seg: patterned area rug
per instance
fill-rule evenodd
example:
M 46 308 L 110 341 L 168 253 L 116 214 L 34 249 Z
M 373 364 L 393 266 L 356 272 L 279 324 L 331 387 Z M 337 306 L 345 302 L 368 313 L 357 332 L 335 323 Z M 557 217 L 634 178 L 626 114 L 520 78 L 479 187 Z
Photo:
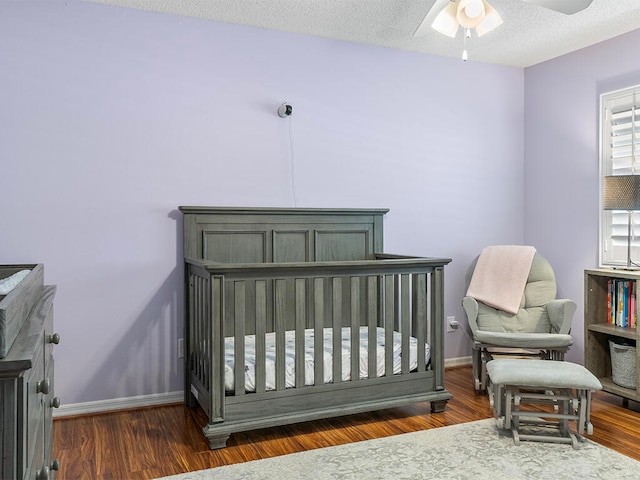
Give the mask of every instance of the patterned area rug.
M 632 459 L 584 438 L 580 439 L 577 450 L 568 445 L 534 442 L 521 442 L 519 446 L 514 445 L 510 433 L 496 428 L 494 418 L 479 421 L 338 446 L 325 448 L 167 477 L 162 480 L 270 480 L 279 478 L 325 480 L 356 480 L 445 479 L 473 480 L 488 479 L 494 480 L 537 479 L 640 479 L 640 463 Z

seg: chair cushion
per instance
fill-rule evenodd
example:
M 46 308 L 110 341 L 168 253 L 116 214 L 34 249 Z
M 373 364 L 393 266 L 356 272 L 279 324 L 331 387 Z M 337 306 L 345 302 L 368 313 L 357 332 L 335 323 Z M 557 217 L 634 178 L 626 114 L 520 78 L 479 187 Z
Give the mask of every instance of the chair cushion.
M 513 333 L 482 331 L 478 331 L 474 337 L 475 341 L 501 347 L 508 347 L 530 349 L 543 349 L 569 347 L 574 343 L 571 335 L 565 334 L 541 333 Z
M 525 289 L 523 299 L 521 303 L 522 308 L 530 308 L 544 305 L 556 298 L 556 282 L 555 275 L 551 266 L 546 259 L 539 254 L 535 254 Z
M 528 333 L 548 333 L 552 332 L 551 323 L 545 307 L 533 307 L 526 309 L 521 307 L 516 315 L 492 308 L 478 301 L 478 308 L 477 325 L 480 330 L 484 330 L 511 333 L 525 332 Z
M 477 319 L 477 325 L 480 330 L 510 333 L 522 332 L 533 333 L 552 333 L 552 326 L 545 305 L 556 298 L 556 282 L 554 272 L 549 262 L 537 252 L 533 259 L 531 268 L 518 313 L 514 315 L 491 307 L 478 301 L 479 309 Z
M 489 377 L 494 384 L 528 387 L 553 388 L 569 388 L 593 390 L 601 390 L 602 386 L 599 380 L 588 370 L 582 366 L 571 362 L 544 360 L 509 359 L 499 359 L 489 361 L 486 366 Z

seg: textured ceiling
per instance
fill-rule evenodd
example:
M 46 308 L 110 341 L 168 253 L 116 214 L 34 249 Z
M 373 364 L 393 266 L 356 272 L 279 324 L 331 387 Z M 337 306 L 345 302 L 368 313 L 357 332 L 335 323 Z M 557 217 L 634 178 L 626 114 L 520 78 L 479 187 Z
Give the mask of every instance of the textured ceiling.
M 257 27 L 273 30 L 303 34 L 406 50 L 460 58 L 464 41 L 461 31 L 454 40 L 429 29 L 425 36 L 415 37 L 413 34 L 437 0 L 84 0 L 89 2 L 106 4 Z M 467 46 L 470 60 L 522 67 L 526 67 L 640 28 L 640 0 L 596 0 L 586 9 L 573 15 L 566 15 L 518 0 L 489 0 L 505 22 L 495 30 L 480 38 L 473 35 Z M 557 0 L 567 2 L 575 0 Z

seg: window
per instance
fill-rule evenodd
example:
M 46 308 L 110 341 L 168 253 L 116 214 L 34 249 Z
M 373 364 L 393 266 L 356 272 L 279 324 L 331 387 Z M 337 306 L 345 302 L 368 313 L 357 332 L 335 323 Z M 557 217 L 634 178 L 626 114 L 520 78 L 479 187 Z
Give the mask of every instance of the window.
M 600 160 L 601 208 L 600 235 L 600 263 L 604 266 L 627 266 L 627 250 L 629 214 L 626 210 L 603 210 L 602 205 L 602 187 L 604 175 L 640 175 L 640 85 L 601 95 L 601 114 L 600 123 L 601 137 Z M 631 261 L 640 265 L 640 212 L 632 212 L 631 217 Z

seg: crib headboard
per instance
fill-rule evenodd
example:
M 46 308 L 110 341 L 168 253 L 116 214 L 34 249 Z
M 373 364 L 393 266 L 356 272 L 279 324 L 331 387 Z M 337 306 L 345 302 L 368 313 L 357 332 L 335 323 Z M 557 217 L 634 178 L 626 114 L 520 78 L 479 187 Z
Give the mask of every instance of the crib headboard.
M 299 208 L 257 208 L 180 206 L 184 219 L 184 257 L 223 263 L 264 263 L 369 260 L 375 259 L 375 253 L 383 252 L 383 217 L 389 209 L 321 209 Z

